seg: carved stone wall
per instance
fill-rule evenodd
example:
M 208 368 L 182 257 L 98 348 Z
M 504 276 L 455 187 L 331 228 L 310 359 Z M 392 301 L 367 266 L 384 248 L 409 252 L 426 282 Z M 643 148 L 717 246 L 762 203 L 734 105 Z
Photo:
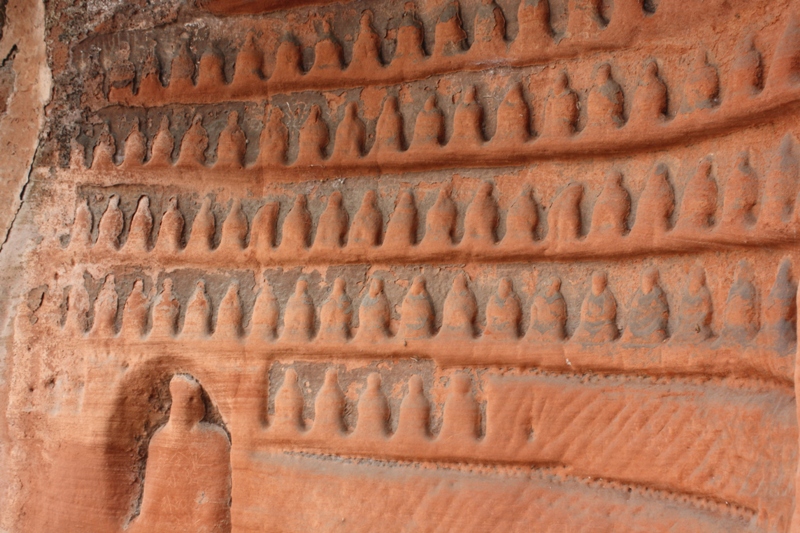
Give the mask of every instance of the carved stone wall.
M 9 176 L 32 168 L 1 262 L 6 268 L 8 321 L 2 385 L 4 491 L 0 529 L 10 531 L 154 532 L 379 531 L 694 531 L 798 533 L 797 286 L 800 257 L 800 4 L 792 0 L 420 0 L 413 2 L 241 0 L 61 2 L 29 8 L 35 30 L 24 36 L 39 48 L 38 77 L 24 83 L 52 94 L 28 156 L 7 152 Z M 27 121 L 0 122 L 0 137 L 20 141 L 42 113 L 43 95 Z M 21 46 L 12 65 L 19 91 Z M 8 21 L 22 7 L 9 0 Z

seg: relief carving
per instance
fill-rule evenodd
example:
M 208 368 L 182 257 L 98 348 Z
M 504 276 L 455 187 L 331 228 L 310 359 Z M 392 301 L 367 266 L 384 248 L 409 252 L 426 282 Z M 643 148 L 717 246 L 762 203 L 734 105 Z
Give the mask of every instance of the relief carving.
M 797 112 L 800 99 L 800 23 L 795 2 L 638 0 L 422 0 L 404 3 L 313 0 L 195 0 L 138 6 L 45 5 L 43 24 L 53 91 L 16 226 L 0 248 L 1 272 L 6 251 L 27 241 L 7 289 L 13 293 L 0 397 L 10 416 L 0 437 L 0 472 L 10 487 L 0 495 L 0 530 L 114 532 L 407 531 L 680 531 L 798 533 L 797 278 L 800 199 Z
M 167 532 L 230 532 L 230 493 L 231 489 L 230 442 L 224 430 L 203 420 L 206 414 L 198 383 L 189 377 L 177 375 L 170 381 L 171 406 L 169 418 L 165 425 L 154 434 L 149 443 L 140 515 L 131 524 L 130 531 Z

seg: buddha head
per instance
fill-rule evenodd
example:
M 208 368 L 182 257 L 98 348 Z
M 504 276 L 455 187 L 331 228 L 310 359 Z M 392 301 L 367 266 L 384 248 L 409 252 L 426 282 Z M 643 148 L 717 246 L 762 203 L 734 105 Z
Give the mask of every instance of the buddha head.
M 189 428 L 202 420 L 206 412 L 205 405 L 202 398 L 200 384 L 190 377 L 182 375 L 175 375 L 170 382 L 170 392 L 172 400 L 172 404 L 170 412 L 170 423 L 183 427 Z
M 595 272 L 592 277 L 591 283 L 592 287 L 592 295 L 598 296 L 604 292 L 607 286 L 607 277 L 605 272 Z
M 659 274 L 658 270 L 654 267 L 650 267 L 645 270 L 642 276 L 642 283 L 641 287 L 644 294 L 649 294 L 658 283 L 659 278 Z

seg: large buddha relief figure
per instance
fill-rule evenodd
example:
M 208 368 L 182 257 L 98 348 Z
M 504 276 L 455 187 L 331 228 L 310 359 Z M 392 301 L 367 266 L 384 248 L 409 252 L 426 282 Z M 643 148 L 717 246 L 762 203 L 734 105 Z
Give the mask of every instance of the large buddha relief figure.
M 133 520 L 129 531 L 136 533 L 226 533 L 231 531 L 230 509 L 231 493 L 230 442 L 228 435 L 220 426 L 206 421 L 206 410 L 199 383 L 187 375 L 175 375 L 169 384 L 172 403 L 167 423 L 153 435 L 148 448 L 140 515 Z

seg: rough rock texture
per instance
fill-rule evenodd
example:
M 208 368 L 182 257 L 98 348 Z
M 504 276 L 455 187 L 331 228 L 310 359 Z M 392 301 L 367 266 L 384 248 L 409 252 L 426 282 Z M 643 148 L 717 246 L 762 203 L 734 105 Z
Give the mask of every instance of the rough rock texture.
M 788 0 L 418 0 L 414 2 L 242 0 L 7 0 L 0 49 L 0 196 L 0 322 L 0 532 L 500 531 L 800 532 L 796 373 L 800 198 L 800 1 Z

